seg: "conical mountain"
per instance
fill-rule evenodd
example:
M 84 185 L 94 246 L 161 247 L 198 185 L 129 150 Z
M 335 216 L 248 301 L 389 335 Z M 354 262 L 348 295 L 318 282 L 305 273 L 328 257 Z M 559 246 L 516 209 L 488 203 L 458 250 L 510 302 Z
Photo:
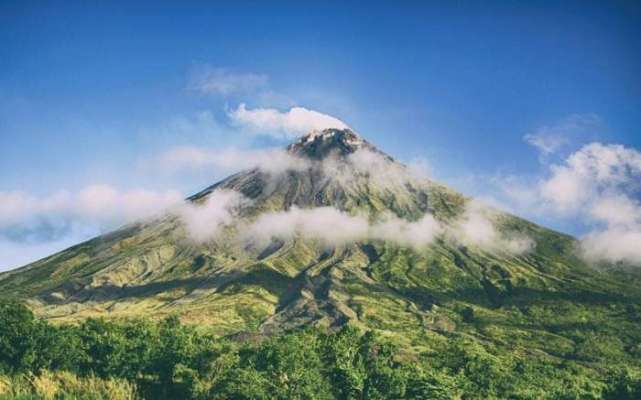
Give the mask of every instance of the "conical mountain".
M 91 240 L 14 271 L 0 275 L 0 293 L 26 300 L 36 313 L 54 321 L 71 321 L 93 316 L 112 318 L 179 314 L 184 321 L 202 324 L 221 334 L 235 334 L 248 331 L 267 334 L 308 325 L 335 327 L 349 323 L 377 330 L 421 349 L 452 334 L 468 334 L 480 340 L 514 346 L 526 344 L 530 350 L 557 357 L 577 350 L 572 333 L 580 324 L 592 323 L 596 337 L 620 337 L 624 347 L 636 340 L 641 322 L 630 304 L 639 300 L 639 291 L 634 284 L 592 269 L 577 256 L 575 239 L 481 205 L 431 180 L 417 175 L 351 131 L 331 129 L 307 134 L 259 167 L 235 174 L 189 198 L 187 210 L 174 210 L 151 220 L 140 222 Z M 633 357 L 622 349 L 622 357 Z

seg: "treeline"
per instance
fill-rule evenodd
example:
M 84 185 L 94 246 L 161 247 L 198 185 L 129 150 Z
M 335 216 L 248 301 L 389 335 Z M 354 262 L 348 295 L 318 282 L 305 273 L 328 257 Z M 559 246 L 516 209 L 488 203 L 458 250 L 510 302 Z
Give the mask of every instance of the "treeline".
M 71 374 L 81 380 L 129 382 L 139 397 L 151 399 L 405 399 L 509 398 L 516 399 L 587 399 L 592 398 L 641 399 L 641 375 L 628 369 L 612 369 L 601 374 L 569 361 L 557 363 L 488 349 L 475 341 L 459 337 L 451 339 L 443 348 L 424 354 L 406 353 L 371 332 L 362 332 L 348 325 L 334 334 L 313 328 L 264 339 L 249 334 L 244 340 L 215 337 L 192 326 L 182 325 L 176 317 L 157 322 L 142 320 L 111 322 L 100 319 L 89 319 L 78 325 L 55 326 L 35 317 L 27 307 L 14 302 L 1 302 L 0 307 L 0 376 L 0 399 L 3 378 L 8 388 L 13 381 L 40 379 L 44 376 L 55 382 L 60 374 Z M 65 397 L 63 390 L 51 398 L 104 398 L 99 395 Z

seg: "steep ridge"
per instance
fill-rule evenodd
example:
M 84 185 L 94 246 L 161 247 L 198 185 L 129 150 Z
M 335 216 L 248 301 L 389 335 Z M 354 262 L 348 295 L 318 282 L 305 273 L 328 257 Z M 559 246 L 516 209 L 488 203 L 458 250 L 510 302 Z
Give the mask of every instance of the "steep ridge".
M 632 306 L 641 296 L 636 286 L 587 266 L 575 253 L 575 239 L 495 210 L 486 211 L 498 240 L 470 239 L 456 227 L 474 205 L 473 200 L 412 172 L 351 131 L 331 129 L 306 135 L 286 148 L 287 166 L 277 171 L 258 168 L 235 174 L 187 199 L 195 205 L 205 204 L 218 193 L 231 191 L 243 194 L 235 209 L 234 220 L 205 242 L 191 241 L 188 230 L 178 214 L 170 213 L 93 239 L 19 269 L 0 275 L 0 293 L 25 300 L 38 314 L 54 321 L 66 322 L 93 316 L 112 318 L 140 316 L 157 317 L 177 313 L 187 322 L 199 323 L 223 335 L 248 331 L 269 334 L 313 324 L 334 328 L 349 323 L 375 329 L 408 345 L 424 348 L 453 334 L 466 334 L 483 341 L 512 346 L 528 345 L 528 350 L 554 356 L 573 354 L 580 346 L 571 333 L 578 326 L 593 324 L 596 341 L 611 336 L 620 337 L 622 357 L 635 357 L 627 348 L 639 342 L 640 310 Z M 431 240 L 419 241 L 422 231 L 407 229 L 405 242 L 380 234 L 333 241 L 314 235 L 269 236 L 268 240 L 244 240 L 243 228 L 265 215 L 328 208 L 348 217 L 358 217 L 374 225 L 381 220 L 416 222 L 428 214 L 443 228 Z M 509 246 L 526 237 L 526 248 L 515 251 Z M 341 238 L 342 226 L 322 228 Z

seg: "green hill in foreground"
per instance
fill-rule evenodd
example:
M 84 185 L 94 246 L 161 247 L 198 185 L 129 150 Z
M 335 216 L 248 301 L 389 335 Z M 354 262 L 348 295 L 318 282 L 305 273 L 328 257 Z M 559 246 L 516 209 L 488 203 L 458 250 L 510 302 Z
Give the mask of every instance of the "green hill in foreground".
M 632 394 L 641 365 L 641 288 L 631 276 L 593 269 L 577 255 L 577 243 L 573 238 L 483 206 L 439 184 L 416 175 L 349 130 L 328 130 L 309 134 L 290 146 L 269 165 L 236 174 L 191 197 L 188 212 L 177 210 L 91 240 L 14 271 L 0 274 L 0 292 L 4 298 L 21 300 L 55 332 L 88 328 L 86 318 L 103 317 L 104 330 L 132 339 L 132 319 L 160 319 L 178 315 L 191 335 L 206 337 L 232 350 L 217 353 L 237 357 L 235 369 L 249 368 L 270 381 L 276 372 L 256 360 L 242 364 L 243 357 L 328 341 L 325 333 L 352 328 L 375 335 L 375 347 L 390 344 L 395 350 L 387 361 L 419 369 L 421 374 L 441 374 L 431 384 L 448 388 L 440 398 L 541 398 L 550 384 L 550 398 L 559 398 L 565 387 L 569 398 L 598 398 L 620 383 Z M 348 385 L 329 379 L 337 361 L 329 362 L 326 355 L 341 349 L 322 347 L 318 369 L 331 385 Z M 326 398 L 369 398 L 361 388 L 360 394 L 342 396 L 328 389 Z M 353 337 L 348 351 L 352 366 L 361 339 Z M 508 376 L 522 384 L 502 387 L 493 384 Z M 102 375 L 139 380 L 141 371 L 131 376 L 114 371 Z M 269 397 L 296 398 L 295 392 L 273 393 Z M 222 392 L 221 398 L 256 398 Z M 612 376 L 623 372 L 627 380 L 612 382 Z M 153 332 L 164 322 L 146 322 Z M 395 397 L 416 398 L 405 389 Z M 87 335 L 73 331 L 87 347 Z M 287 386 L 281 375 L 275 386 Z

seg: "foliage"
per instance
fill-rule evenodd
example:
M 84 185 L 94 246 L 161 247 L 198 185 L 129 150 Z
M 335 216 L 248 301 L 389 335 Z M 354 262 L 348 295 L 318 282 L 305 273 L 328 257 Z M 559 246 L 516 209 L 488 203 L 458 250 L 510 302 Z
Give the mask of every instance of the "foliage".
M 372 331 L 364 332 L 349 324 L 335 332 L 312 328 L 261 338 L 257 341 L 241 341 L 218 337 L 181 323 L 175 316 L 159 322 L 140 319 L 117 322 L 91 318 L 80 324 L 55 326 L 34 317 L 29 309 L 17 302 L 2 302 L 0 306 L 0 365 L 0 399 L 130 399 L 135 396 L 153 399 L 421 399 L 592 399 L 641 399 L 641 371 L 632 367 L 619 367 L 597 371 L 582 363 L 583 355 L 577 355 L 577 362 L 516 353 L 464 335 L 454 335 L 430 352 L 412 354 Z M 615 353 L 599 349 L 593 359 Z

